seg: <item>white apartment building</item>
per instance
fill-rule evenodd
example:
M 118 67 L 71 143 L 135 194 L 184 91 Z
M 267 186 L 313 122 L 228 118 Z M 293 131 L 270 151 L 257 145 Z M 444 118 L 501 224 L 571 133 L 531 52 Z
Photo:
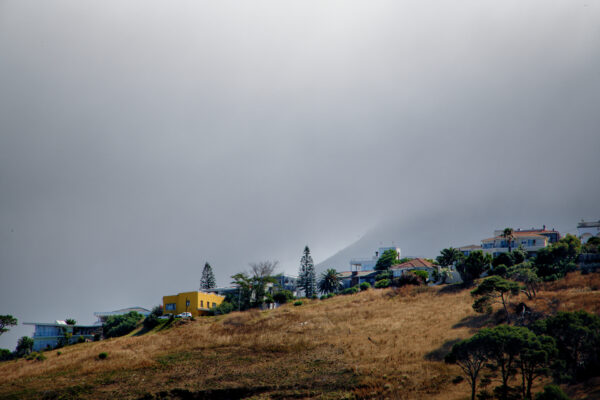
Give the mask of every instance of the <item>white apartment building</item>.
M 578 235 L 579 239 L 580 237 L 582 243 L 586 243 L 591 237 L 595 236 L 600 237 L 600 221 L 591 221 L 587 222 L 583 220 L 577 225 Z

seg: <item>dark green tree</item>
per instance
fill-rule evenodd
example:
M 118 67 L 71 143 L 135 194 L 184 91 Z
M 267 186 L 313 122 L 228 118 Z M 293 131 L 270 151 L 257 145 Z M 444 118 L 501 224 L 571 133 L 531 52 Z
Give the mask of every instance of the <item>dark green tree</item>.
M 238 292 L 236 298 L 231 298 L 232 302 L 237 303 L 237 307 L 238 311 L 249 309 L 251 306 L 253 290 L 253 280 L 245 273 L 238 273 L 230 277 L 233 279 L 232 283 L 238 287 Z
M 298 285 L 299 288 L 304 291 L 306 297 L 309 298 L 317 294 L 316 276 L 315 274 L 314 263 L 308 246 L 306 245 L 301 259 L 299 272 Z
M 499 276 L 492 276 L 483 280 L 476 289 L 471 292 L 471 296 L 478 298 L 473 305 L 473 308 L 478 312 L 484 312 L 489 311 L 493 302 L 500 302 L 504 309 L 508 320 L 510 320 L 510 315 L 507 307 L 510 296 L 515 295 L 519 293 L 520 287 L 518 283 L 505 279 Z
M 443 267 L 448 267 L 453 265 L 464 258 L 463 253 L 459 250 L 451 247 L 441 250 L 440 255 L 436 259 L 438 264 Z
M 3 333 L 7 332 L 9 330 L 8 327 L 17 326 L 18 322 L 17 318 L 16 318 L 11 315 L 0 315 L 0 335 Z
M 216 286 L 216 282 L 213 271 L 211 265 L 207 262 L 206 262 L 202 272 L 200 283 L 200 289 L 210 289 L 215 287 Z
M 450 352 L 445 358 L 446 363 L 456 364 L 460 367 L 467 379 L 471 387 L 471 400 L 474 400 L 476 392 L 479 375 L 488 360 L 488 344 L 484 337 L 478 333 L 472 337 L 454 344 Z
M 461 260 L 457 265 L 457 269 L 464 283 L 468 284 L 472 283 L 475 279 L 479 278 L 484 271 L 488 269 L 492 260 L 492 256 L 480 250 L 477 250 L 470 253 L 469 256 Z
M 334 269 L 328 269 L 322 274 L 318 284 L 320 292 L 325 294 L 332 293 L 337 293 L 341 285 L 340 278 L 338 272 Z
M 538 336 L 529 330 L 521 332 L 521 349 L 518 362 L 518 366 L 521 372 L 522 382 L 522 398 L 532 400 L 532 395 L 531 390 L 533 383 L 536 378 L 548 375 L 550 363 L 557 353 L 556 343 L 553 338 L 544 335 Z
M 525 263 L 519 264 L 511 268 L 507 271 L 507 275 L 514 281 L 524 284 L 521 290 L 530 300 L 536 296 L 538 287 L 541 280 L 537 275 L 531 265 L 527 262 Z
M 505 265 L 506 267 L 510 267 L 514 265 L 515 264 L 515 260 L 512 252 L 510 253 L 501 253 L 492 259 L 492 264 L 495 268 L 496 267 L 500 265 Z
M 600 253 L 600 237 L 596 236 L 594 236 L 589 239 L 582 247 L 582 253 Z
M 374 268 L 376 270 L 381 271 L 385 271 L 389 270 L 392 265 L 393 265 L 398 258 L 398 252 L 394 249 L 390 249 L 383 252 L 379 258 Z
M 76 325 L 76 320 L 71 318 L 69 318 L 65 320 L 66 324 L 69 325 Z
M 536 321 L 532 328 L 537 334 L 545 334 L 555 339 L 558 352 L 558 358 L 560 362 L 555 366 L 554 377 L 560 381 L 574 381 L 586 379 L 592 376 L 600 375 L 600 317 L 582 310 L 574 312 L 559 312 L 554 316 L 541 320 Z
M 482 329 L 479 333 L 484 339 L 488 358 L 492 363 L 491 367 L 500 371 L 501 385 L 498 391 L 501 399 L 506 400 L 509 388 L 508 383 L 509 379 L 516 374 L 515 364 L 522 348 L 521 337 L 524 333 L 523 330 L 528 331 L 527 328 L 517 327 L 506 325 L 501 325 L 491 329 Z
M 16 349 L 16 352 L 18 356 L 23 356 L 31 353 L 32 349 L 33 349 L 34 341 L 32 338 L 26 336 L 22 336 L 18 341 Z
M 538 251 L 534 260 L 534 265 L 537 271 L 537 275 L 544 280 L 554 280 L 562 277 L 567 273 L 577 268 L 575 262 L 581 251 L 581 241 L 573 235 L 568 234 L 557 242 Z

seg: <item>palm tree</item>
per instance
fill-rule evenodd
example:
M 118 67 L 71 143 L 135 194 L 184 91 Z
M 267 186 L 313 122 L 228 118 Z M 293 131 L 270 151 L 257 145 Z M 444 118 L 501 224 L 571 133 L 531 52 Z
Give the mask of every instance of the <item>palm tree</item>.
M 320 281 L 319 279 L 318 285 L 320 292 L 325 294 L 329 293 L 333 293 L 337 292 L 341 285 L 340 278 L 338 272 L 334 269 L 327 269 L 321 276 Z
M 513 228 L 505 228 L 502 235 L 507 241 L 508 245 L 508 251 L 510 254 L 511 250 L 511 245 L 512 241 L 514 238 L 514 232 Z

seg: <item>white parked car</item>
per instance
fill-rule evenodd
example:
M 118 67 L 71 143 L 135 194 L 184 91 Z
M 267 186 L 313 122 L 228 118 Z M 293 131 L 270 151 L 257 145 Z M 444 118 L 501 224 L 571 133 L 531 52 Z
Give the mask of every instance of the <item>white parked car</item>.
M 178 318 L 191 318 L 192 316 L 193 315 L 189 312 L 184 312 L 175 316 Z
M 159 316 L 158 319 L 170 319 L 172 315 L 173 314 L 166 314 Z

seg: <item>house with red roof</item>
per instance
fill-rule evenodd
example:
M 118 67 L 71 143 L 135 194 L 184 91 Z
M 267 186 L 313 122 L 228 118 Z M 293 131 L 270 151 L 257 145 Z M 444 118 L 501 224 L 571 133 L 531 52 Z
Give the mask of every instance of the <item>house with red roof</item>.
M 403 274 L 410 271 L 419 270 L 426 271 L 431 276 L 432 271 L 438 267 L 424 258 L 415 258 L 401 264 L 393 265 L 390 269 L 392 272 L 394 277 L 399 277 Z

